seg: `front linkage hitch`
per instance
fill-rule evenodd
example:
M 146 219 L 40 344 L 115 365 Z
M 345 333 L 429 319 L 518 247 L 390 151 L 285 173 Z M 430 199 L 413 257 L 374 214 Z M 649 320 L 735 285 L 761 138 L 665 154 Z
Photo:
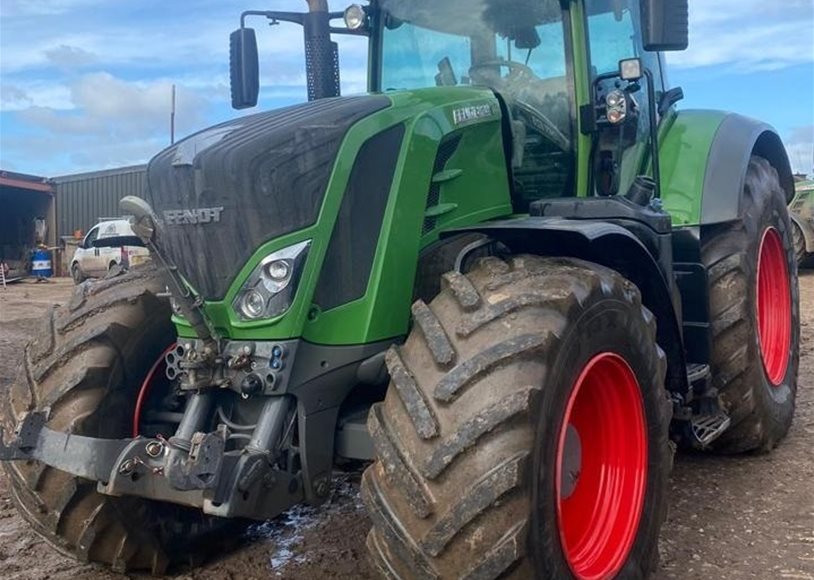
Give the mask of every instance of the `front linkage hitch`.
M 99 493 L 114 496 L 137 496 L 200 508 L 205 513 L 226 517 L 256 518 L 278 513 L 293 503 L 303 501 L 300 474 L 272 468 L 268 454 L 260 452 L 225 452 L 228 429 L 222 425 L 213 433 L 196 433 L 191 436 L 189 446 L 181 449 L 175 441 L 161 438 L 101 439 L 54 431 L 47 427 L 48 411 L 26 413 L 17 427 L 12 439 L 6 442 L 0 428 L 0 461 L 39 461 L 67 473 L 96 482 Z M 273 398 L 268 404 L 274 403 L 280 419 L 266 431 L 271 438 L 277 424 L 281 426 L 285 417 L 284 398 Z

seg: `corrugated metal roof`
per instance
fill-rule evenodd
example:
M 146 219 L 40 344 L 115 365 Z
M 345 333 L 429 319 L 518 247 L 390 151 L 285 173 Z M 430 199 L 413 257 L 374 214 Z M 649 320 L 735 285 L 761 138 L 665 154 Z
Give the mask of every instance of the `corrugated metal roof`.
M 108 170 L 61 176 L 53 179 L 56 185 L 57 221 L 58 236 L 69 236 L 78 230 L 86 233 L 101 218 L 110 218 L 120 216 L 119 201 L 127 195 L 143 195 L 146 179 L 146 165 L 140 165 Z
M 20 189 L 48 193 L 53 194 L 54 189 L 52 184 L 47 178 L 33 175 L 14 172 L 10 171 L 0 170 L 0 186 L 11 187 Z
M 115 176 L 130 173 L 145 172 L 147 167 L 146 163 L 145 164 L 135 165 L 95 171 L 64 175 L 53 177 L 52 180 L 57 183 L 64 183 L 74 181 L 79 181 L 110 176 Z

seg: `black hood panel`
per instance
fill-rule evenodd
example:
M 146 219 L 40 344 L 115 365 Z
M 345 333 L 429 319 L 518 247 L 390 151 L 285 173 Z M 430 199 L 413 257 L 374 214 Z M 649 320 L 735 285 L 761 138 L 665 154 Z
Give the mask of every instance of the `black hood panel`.
M 312 225 L 316 222 L 338 151 L 350 127 L 361 119 L 389 106 L 387 97 L 364 96 L 327 99 L 236 119 L 197 133 L 158 154 L 149 164 L 146 197 L 164 223 L 162 243 L 182 274 L 206 300 L 222 300 L 235 276 L 258 247 L 267 241 Z

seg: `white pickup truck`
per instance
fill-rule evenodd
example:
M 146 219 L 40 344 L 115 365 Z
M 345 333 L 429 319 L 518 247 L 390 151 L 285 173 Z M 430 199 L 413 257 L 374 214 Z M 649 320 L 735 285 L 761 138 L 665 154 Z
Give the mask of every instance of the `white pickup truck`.
M 131 242 L 135 242 L 136 238 L 127 219 L 119 219 L 100 222 L 89 231 L 77 249 L 71 261 L 70 270 L 74 282 L 78 284 L 90 277 L 104 277 L 115 265 L 127 268 L 146 261 L 150 259 L 148 250 L 140 245 L 129 245 L 109 247 L 94 247 L 94 242 L 101 239 L 113 237 L 129 237 Z

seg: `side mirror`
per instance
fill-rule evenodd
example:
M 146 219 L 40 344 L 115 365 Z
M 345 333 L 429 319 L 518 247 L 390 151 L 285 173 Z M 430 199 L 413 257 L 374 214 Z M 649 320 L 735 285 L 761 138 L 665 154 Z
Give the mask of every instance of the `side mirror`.
M 678 51 L 687 49 L 689 42 L 689 13 L 688 0 L 641 0 L 642 28 L 644 50 L 650 51 Z
M 435 77 L 436 86 L 440 87 L 449 86 L 457 86 L 457 78 L 450 60 L 449 57 L 444 57 L 438 64 L 439 73 Z
M 237 110 L 256 106 L 259 94 L 259 67 L 257 43 L 254 29 L 248 28 L 240 28 L 230 34 L 230 78 L 232 107 Z

